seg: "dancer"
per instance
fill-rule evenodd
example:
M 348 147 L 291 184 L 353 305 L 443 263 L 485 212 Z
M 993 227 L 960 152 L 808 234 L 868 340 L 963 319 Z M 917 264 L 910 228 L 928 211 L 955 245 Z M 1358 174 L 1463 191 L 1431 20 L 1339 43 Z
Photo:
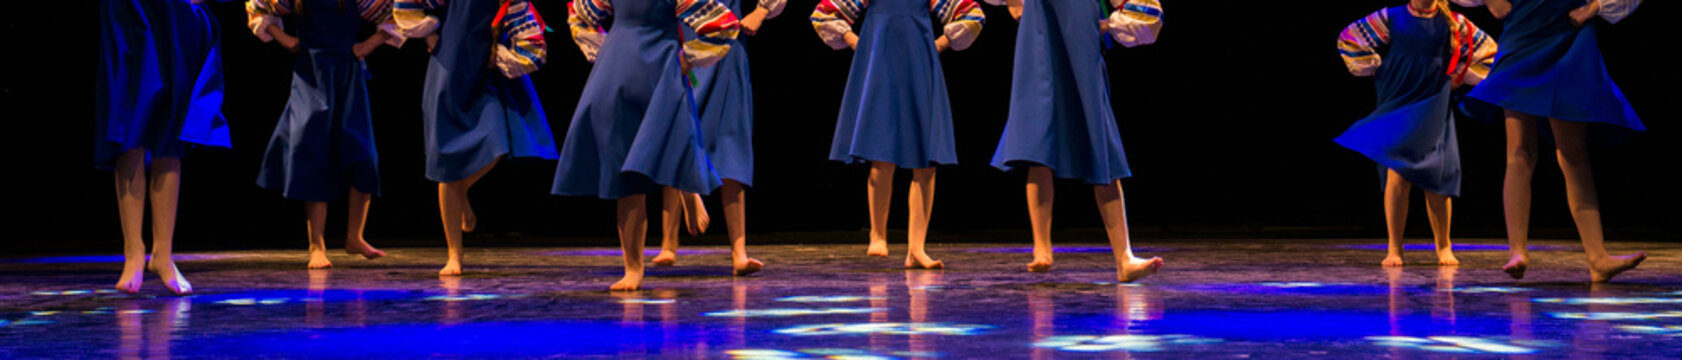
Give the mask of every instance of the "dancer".
M 124 240 L 124 269 L 115 289 L 128 293 L 137 293 L 143 281 L 143 268 L 157 273 L 167 289 L 176 294 L 192 293 L 192 286 L 179 271 L 172 256 L 173 235 L 181 175 L 181 158 L 189 146 L 230 147 L 227 125 L 221 114 L 223 84 L 219 52 L 218 24 L 199 0 L 108 0 L 101 3 L 100 65 L 96 87 L 95 167 L 114 171 L 116 195 Z M 151 198 L 153 249 L 148 262 L 142 232 L 147 198 Z
M 913 177 L 908 206 L 910 212 L 908 248 L 905 268 L 943 269 L 943 262 L 930 258 L 924 248 L 933 202 L 936 166 L 956 164 L 951 111 L 938 53 L 949 48 L 959 51 L 969 47 L 980 33 L 986 17 L 972 0 L 874 0 L 823 0 L 811 15 L 812 23 L 820 38 L 833 49 L 852 48 L 855 52 L 829 159 L 849 163 L 870 163 L 871 167 L 867 184 L 871 232 L 867 255 L 885 257 L 889 255 L 886 243 L 888 211 L 893 185 L 893 172 L 899 167 L 912 169 Z M 930 11 L 943 22 L 940 33 L 935 33 L 929 18 Z M 852 26 L 862 16 L 870 18 L 856 34 Z
M 1423 190 L 1434 235 L 1439 265 L 1454 266 L 1460 264 L 1452 252 L 1450 233 L 1452 198 L 1460 195 L 1461 170 L 1451 105 L 1451 90 L 1462 84 L 1475 85 L 1487 75 L 1497 44 L 1461 14 L 1450 11 L 1446 0 L 1410 0 L 1409 4 L 1379 10 L 1348 26 L 1339 36 L 1338 49 L 1349 71 L 1356 76 L 1374 76 L 1378 98 L 1378 109 L 1356 123 L 1334 141 L 1377 162 L 1383 174 L 1380 179 L 1385 185 L 1384 203 L 1388 229 L 1388 253 L 1381 265 L 1389 267 L 1402 266 L 1403 238 L 1412 188 L 1416 185 Z
M 722 185 L 704 150 L 686 74 L 690 67 L 709 67 L 727 54 L 739 30 L 736 15 L 722 4 L 711 0 L 579 0 L 569 3 L 572 36 L 588 60 L 595 63 L 569 129 L 551 193 L 566 196 L 589 196 L 617 200 L 617 228 L 624 256 L 625 276 L 609 288 L 614 291 L 640 290 L 644 269 L 642 258 L 647 226 L 646 195 L 664 186 L 702 195 Z M 695 201 L 689 213 L 691 224 L 699 224 L 705 210 Z M 680 27 L 686 24 L 699 36 L 683 42 Z M 608 36 L 607 24 L 611 24 L 613 34 Z
M 474 231 L 478 221 L 467 198 L 468 190 L 506 156 L 555 159 L 557 154 L 546 116 L 527 74 L 538 70 L 546 58 L 546 44 L 542 34 L 546 24 L 527 0 L 396 0 L 394 14 L 402 39 L 426 38 L 432 53 L 422 101 L 426 138 L 427 178 L 437 182 L 441 217 L 448 249 L 446 265 L 439 272 L 443 277 L 461 274 L 462 233 Z
M 1586 254 L 1591 281 L 1602 282 L 1635 267 L 1647 257 L 1643 252 L 1613 257 L 1605 249 L 1597 195 L 1587 153 L 1588 125 L 1599 124 L 1635 131 L 1646 130 L 1627 101 L 1608 75 L 1600 54 L 1594 17 L 1599 16 L 1615 24 L 1634 10 L 1639 1 L 1617 0 L 1484 0 L 1491 12 L 1503 21 L 1500 50 L 1489 76 L 1462 103 L 1471 114 L 1489 119 L 1505 118 L 1507 159 L 1504 186 L 1504 209 L 1511 256 L 1502 269 L 1515 279 L 1522 278 L 1529 264 L 1527 248 L 1532 178 L 1537 158 L 1538 126 L 1551 133 L 1560 167 L 1565 179 L 1567 200 Z
M 1106 13 L 1104 3 L 1087 0 L 1008 0 L 1009 12 L 1020 21 L 1015 58 L 1009 118 L 991 165 L 1005 171 L 1023 170 L 1027 172 L 1026 195 L 1034 242 L 1033 261 L 1026 265 L 1029 272 L 1047 272 L 1054 266 L 1051 228 L 1055 178 L 1078 179 L 1091 185 L 1114 252 L 1118 281 L 1130 282 L 1154 273 L 1164 264 L 1160 258 L 1140 259 L 1131 250 L 1120 179 L 1131 176 L 1110 102 L 1109 81 L 1103 47 L 1105 32 L 1126 47 L 1153 44 L 1161 27 L 1161 5 L 1155 0 L 1115 1 L 1109 4 L 1117 8 Z
M 382 257 L 385 253 L 368 244 L 362 235 L 371 198 L 379 193 L 378 158 L 374 143 L 363 58 L 393 37 L 388 31 L 395 31 L 390 0 L 359 0 L 349 6 L 342 0 L 253 0 L 247 2 L 248 26 L 259 39 L 265 42 L 273 41 L 298 54 L 293 67 L 292 93 L 271 138 L 256 182 L 260 187 L 281 192 L 286 198 L 305 201 L 310 270 L 331 267 L 324 240 L 327 203 L 349 192 L 345 253 L 371 259 Z M 354 40 L 363 21 L 378 24 L 381 30 L 361 42 Z M 287 17 L 297 35 L 287 35 L 282 17 Z
M 751 186 L 753 179 L 753 94 L 747 57 L 742 39 L 738 38 L 732 44 L 733 51 L 727 54 L 715 66 L 693 70 L 698 84 L 695 94 L 702 121 L 703 146 L 723 182 L 722 195 L 734 274 L 740 276 L 760 271 L 765 264 L 746 255 L 745 210 L 745 187 Z M 703 206 L 698 194 L 667 187 L 663 189 L 662 234 L 661 252 L 651 261 L 655 266 L 673 266 L 676 261 L 680 221 L 686 211 L 699 213 L 698 222 L 690 222 L 687 227 L 692 236 L 700 236 L 710 223 L 704 209 L 694 210 Z M 763 0 L 740 20 L 740 32 L 750 35 L 757 33 L 763 21 L 780 15 L 787 0 Z M 740 0 L 720 0 L 731 12 L 740 13 Z

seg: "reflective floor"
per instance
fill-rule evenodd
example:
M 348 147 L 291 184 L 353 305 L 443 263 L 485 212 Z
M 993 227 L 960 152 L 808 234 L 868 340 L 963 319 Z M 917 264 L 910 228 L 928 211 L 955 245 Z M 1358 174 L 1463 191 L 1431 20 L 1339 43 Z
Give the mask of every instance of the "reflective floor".
M 888 259 L 864 257 L 865 245 L 753 246 L 753 255 L 769 264 L 766 271 L 744 279 L 729 276 L 728 253 L 721 247 L 686 247 L 676 267 L 651 268 L 645 291 L 621 295 L 604 291 L 620 274 L 617 250 L 569 248 L 470 248 L 465 277 L 440 279 L 435 274 L 444 254 L 436 248 L 395 248 L 389 258 L 367 261 L 335 253 L 333 270 L 306 270 L 303 250 L 193 253 L 180 262 L 199 294 L 172 297 L 150 276 L 140 296 L 110 292 L 121 257 L 103 256 L 0 258 L 0 358 L 132 357 L 187 358 L 647 357 L 764 359 L 1049 358 L 1300 358 L 1321 356 L 1367 358 L 1679 358 L 1682 349 L 1682 244 L 1616 242 L 1613 253 L 1646 250 L 1651 257 L 1642 267 L 1604 285 L 1589 285 L 1581 251 L 1571 242 L 1537 241 L 1530 276 L 1515 282 L 1498 270 L 1507 253 L 1497 240 L 1468 240 L 1458 253 L 1460 268 L 1437 268 L 1430 248 L 1410 249 L 1407 268 L 1383 269 L 1377 240 L 1175 240 L 1142 244 L 1141 251 L 1167 259 L 1163 273 L 1134 284 L 1116 285 L 1111 254 L 1099 244 L 1066 244 L 1051 274 L 1026 273 L 1027 247 L 995 244 L 934 244 L 930 253 L 949 264 L 945 271 L 900 270 L 902 246 Z

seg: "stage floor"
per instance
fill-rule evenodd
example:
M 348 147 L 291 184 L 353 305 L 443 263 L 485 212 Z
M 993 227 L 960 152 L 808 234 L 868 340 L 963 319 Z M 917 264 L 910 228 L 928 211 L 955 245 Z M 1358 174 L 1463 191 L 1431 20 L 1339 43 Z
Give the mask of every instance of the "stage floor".
M 1682 244 L 1616 242 L 1613 253 L 1647 250 L 1649 261 L 1610 284 L 1590 286 L 1579 246 L 1569 241 L 1536 241 L 1529 277 L 1515 282 L 1498 270 L 1507 255 L 1499 240 L 1470 239 L 1459 245 L 1460 268 L 1438 267 L 1428 245 L 1410 245 L 1407 268 L 1381 269 L 1381 240 L 1141 240 L 1140 254 L 1165 258 L 1163 272 L 1134 284 L 1117 284 L 1107 245 L 1062 243 L 1053 273 L 1026 273 L 1027 244 L 931 244 L 931 254 L 949 264 L 945 271 L 903 271 L 903 244 L 888 259 L 864 257 L 864 245 L 752 246 L 752 255 L 769 264 L 765 272 L 742 278 L 730 277 L 727 250 L 718 246 L 686 246 L 676 267 L 650 268 L 644 291 L 612 295 L 605 289 L 621 275 L 617 248 L 469 248 L 465 277 L 438 279 L 442 248 L 394 248 L 390 257 L 369 261 L 334 253 L 331 270 L 305 270 L 304 250 L 183 253 L 181 266 L 199 293 L 173 297 L 150 275 L 140 296 L 110 292 L 121 265 L 119 256 L 0 258 L 0 358 L 148 357 L 207 358 L 635 357 L 768 359 L 791 358 L 872 359 L 899 358 L 1275 358 L 1336 357 L 1445 358 L 1477 355 L 1522 358 L 1679 358 L 1682 344 Z

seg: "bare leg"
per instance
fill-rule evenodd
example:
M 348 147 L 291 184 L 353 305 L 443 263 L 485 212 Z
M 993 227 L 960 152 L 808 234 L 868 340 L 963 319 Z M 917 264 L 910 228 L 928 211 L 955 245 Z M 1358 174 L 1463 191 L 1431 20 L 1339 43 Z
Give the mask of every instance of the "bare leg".
M 465 179 L 452 182 L 439 183 L 439 192 L 440 212 L 447 245 L 447 260 L 445 265 L 439 272 L 439 276 L 456 276 L 461 274 L 461 267 L 463 248 L 462 244 L 463 230 L 466 226 L 464 219 L 472 210 L 466 208 L 468 203 L 467 190 L 495 166 L 494 162 Z
M 120 219 L 124 241 L 123 245 L 125 261 L 122 274 L 116 285 L 117 290 L 129 293 L 137 293 L 143 281 L 143 272 L 146 266 L 146 251 L 142 230 L 147 188 L 147 181 L 145 171 L 145 149 L 137 148 L 126 152 L 118 158 L 114 172 L 116 192 Z
M 1437 194 L 1430 191 L 1424 191 L 1430 223 L 1433 231 L 1439 265 L 1448 266 L 1458 266 L 1460 261 L 1453 255 L 1451 238 L 1450 234 L 1452 215 L 1452 198 L 1445 195 Z
M 726 179 L 723 184 L 722 195 L 727 226 L 727 234 L 730 238 L 733 273 L 737 276 L 745 276 L 759 271 L 764 268 L 764 263 L 747 255 L 745 225 L 745 195 L 743 184 L 734 180 Z
M 309 258 L 308 269 L 319 269 L 330 268 L 332 265 L 326 254 L 324 239 L 325 224 L 327 213 L 327 202 L 310 201 L 305 203 Z
M 1404 265 L 1402 254 L 1404 246 L 1403 242 L 1410 199 L 1412 184 L 1393 170 L 1387 170 L 1387 177 L 1384 202 L 1388 237 L 1388 252 L 1386 257 L 1382 262 L 1382 266 L 1392 267 Z
M 686 222 L 690 235 L 696 237 L 703 235 L 710 225 L 710 218 L 699 194 L 690 192 L 680 192 L 679 198 L 684 209 Z
M 363 236 L 367 214 L 371 201 L 371 194 L 364 193 L 354 188 L 350 189 L 348 203 L 347 226 L 345 248 L 346 254 L 360 255 L 367 259 L 373 259 L 385 256 L 386 253 L 368 244 Z
M 654 266 L 675 266 L 675 252 L 679 245 L 680 222 L 684 216 L 683 193 L 678 189 L 664 186 L 661 190 L 662 200 L 662 232 L 661 236 L 662 242 L 660 253 L 651 261 Z
M 908 201 L 909 218 L 908 241 L 908 254 L 905 263 L 906 268 L 944 269 L 943 262 L 930 258 L 926 253 L 925 246 L 928 227 L 932 213 L 933 202 L 935 191 L 936 169 L 932 167 L 913 169 L 913 178 Z
M 1051 244 L 1051 233 L 1052 213 L 1054 201 L 1054 178 L 1050 168 L 1042 166 L 1033 166 L 1028 169 L 1026 188 L 1026 195 L 1033 240 L 1033 261 L 1026 265 L 1029 272 L 1049 272 L 1054 262 L 1053 255 L 1053 248 Z
M 623 197 L 617 200 L 617 211 L 618 231 L 624 258 L 625 274 L 624 278 L 610 286 L 610 291 L 632 291 L 639 290 L 644 273 L 642 256 L 647 226 L 646 201 L 646 195 L 638 194 Z
M 1528 266 L 1528 253 L 1527 246 L 1531 201 L 1531 186 L 1536 161 L 1537 139 L 1534 117 L 1508 110 L 1506 114 L 1505 128 L 1507 157 L 1503 191 L 1505 220 L 1511 256 L 1509 261 L 1502 269 L 1515 279 L 1522 279 Z
M 188 294 L 192 292 L 191 284 L 182 276 L 172 258 L 173 231 L 175 223 L 181 172 L 181 163 L 179 158 L 154 158 L 151 173 L 150 201 L 152 206 L 153 224 L 153 241 L 152 260 L 149 267 L 160 276 L 166 288 L 177 294 Z
M 472 188 L 489 170 L 493 168 L 500 162 L 500 158 L 494 160 L 484 168 L 460 182 L 462 184 L 461 191 L 461 210 L 462 214 L 461 223 L 461 230 L 464 232 L 473 232 L 476 228 L 477 218 L 472 206 L 466 195 L 468 190 Z
M 887 257 L 889 253 L 886 242 L 887 234 L 887 224 L 893 189 L 893 174 L 897 166 L 888 162 L 872 161 L 868 182 L 868 191 L 870 223 L 870 242 L 867 251 L 867 255 L 872 256 Z
M 1556 141 L 1558 162 L 1564 175 L 1570 209 L 1588 258 L 1592 282 L 1605 282 L 1625 271 L 1632 269 L 1646 259 L 1644 252 L 1621 256 L 1610 256 L 1605 249 L 1596 189 L 1587 152 L 1586 138 L 1587 124 L 1550 119 Z
M 1163 264 L 1162 258 L 1156 257 L 1148 259 L 1140 259 L 1134 256 L 1131 250 L 1122 187 L 1119 180 L 1115 180 L 1111 185 L 1102 185 L 1093 187 L 1097 202 L 1116 260 L 1118 282 L 1131 282 L 1156 273 Z

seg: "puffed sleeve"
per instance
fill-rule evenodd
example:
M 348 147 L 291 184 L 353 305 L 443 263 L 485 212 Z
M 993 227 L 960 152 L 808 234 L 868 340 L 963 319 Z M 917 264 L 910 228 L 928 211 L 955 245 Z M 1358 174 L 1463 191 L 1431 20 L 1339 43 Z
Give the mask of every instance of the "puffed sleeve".
M 1599 0 L 1601 5 L 1598 15 L 1601 17 L 1614 24 L 1619 22 L 1631 14 L 1640 4 L 1643 0 Z
M 1381 64 L 1381 57 L 1376 49 L 1387 44 L 1389 40 L 1386 11 L 1381 10 L 1371 14 L 1364 18 L 1351 24 L 1342 31 L 1338 39 L 1338 50 L 1349 71 L 1356 76 L 1371 76 Z
M 391 35 L 386 44 L 396 47 L 401 47 L 405 39 L 398 30 L 392 16 L 393 6 L 392 0 L 357 0 L 358 10 L 362 18 L 377 26 L 378 31 Z
M 292 0 L 251 0 L 244 3 L 248 17 L 247 26 L 252 30 L 253 34 L 263 42 L 273 41 L 273 37 L 267 32 L 271 28 L 285 29 L 281 16 L 289 15 L 293 7 Z
M 588 61 L 594 62 L 606 35 L 604 24 L 611 16 L 613 11 L 610 0 L 575 0 L 568 4 L 568 20 L 572 38 Z
M 1461 14 L 1452 12 L 1453 20 L 1450 24 L 1455 28 L 1450 32 L 1457 35 L 1451 37 L 1451 49 L 1455 50 L 1458 64 L 1451 64 L 1452 76 L 1458 83 L 1476 85 L 1487 76 L 1494 62 L 1494 57 L 1498 50 L 1498 46 L 1494 39 L 1489 36 Z
M 547 46 L 543 33 L 547 26 L 536 10 L 527 0 L 510 0 L 504 4 L 499 16 L 492 22 L 498 36 L 494 51 L 494 62 L 507 78 L 515 78 L 529 74 L 538 70 L 546 60 Z
M 869 5 L 868 0 L 822 0 L 811 15 L 810 20 L 821 39 L 833 49 L 841 49 L 849 47 L 844 36 L 853 31 L 851 26 Z
M 697 67 L 711 66 L 726 55 L 731 48 L 730 44 L 738 36 L 739 26 L 737 18 L 726 6 L 713 0 L 677 0 L 677 16 L 695 31 L 698 38 L 689 40 L 683 44 L 684 49 L 683 54 L 692 66 Z
M 931 0 L 931 11 L 944 23 L 943 34 L 949 41 L 951 49 L 957 50 L 967 49 L 979 35 L 985 22 L 985 17 L 979 5 L 971 0 Z
M 760 0 L 757 7 L 766 9 L 768 13 L 766 19 L 774 18 L 780 15 L 787 5 L 787 0 Z
M 1112 5 L 1116 7 L 1108 19 L 1109 31 L 1116 41 L 1124 46 L 1131 47 L 1155 43 L 1162 26 L 1162 8 L 1159 0 L 1110 0 Z
M 396 33 L 405 39 L 423 38 L 435 31 L 439 24 L 438 18 L 427 14 L 426 11 L 443 7 L 449 0 L 395 0 L 392 15 L 396 23 Z M 461 1 L 474 1 L 472 0 L 457 0 Z

